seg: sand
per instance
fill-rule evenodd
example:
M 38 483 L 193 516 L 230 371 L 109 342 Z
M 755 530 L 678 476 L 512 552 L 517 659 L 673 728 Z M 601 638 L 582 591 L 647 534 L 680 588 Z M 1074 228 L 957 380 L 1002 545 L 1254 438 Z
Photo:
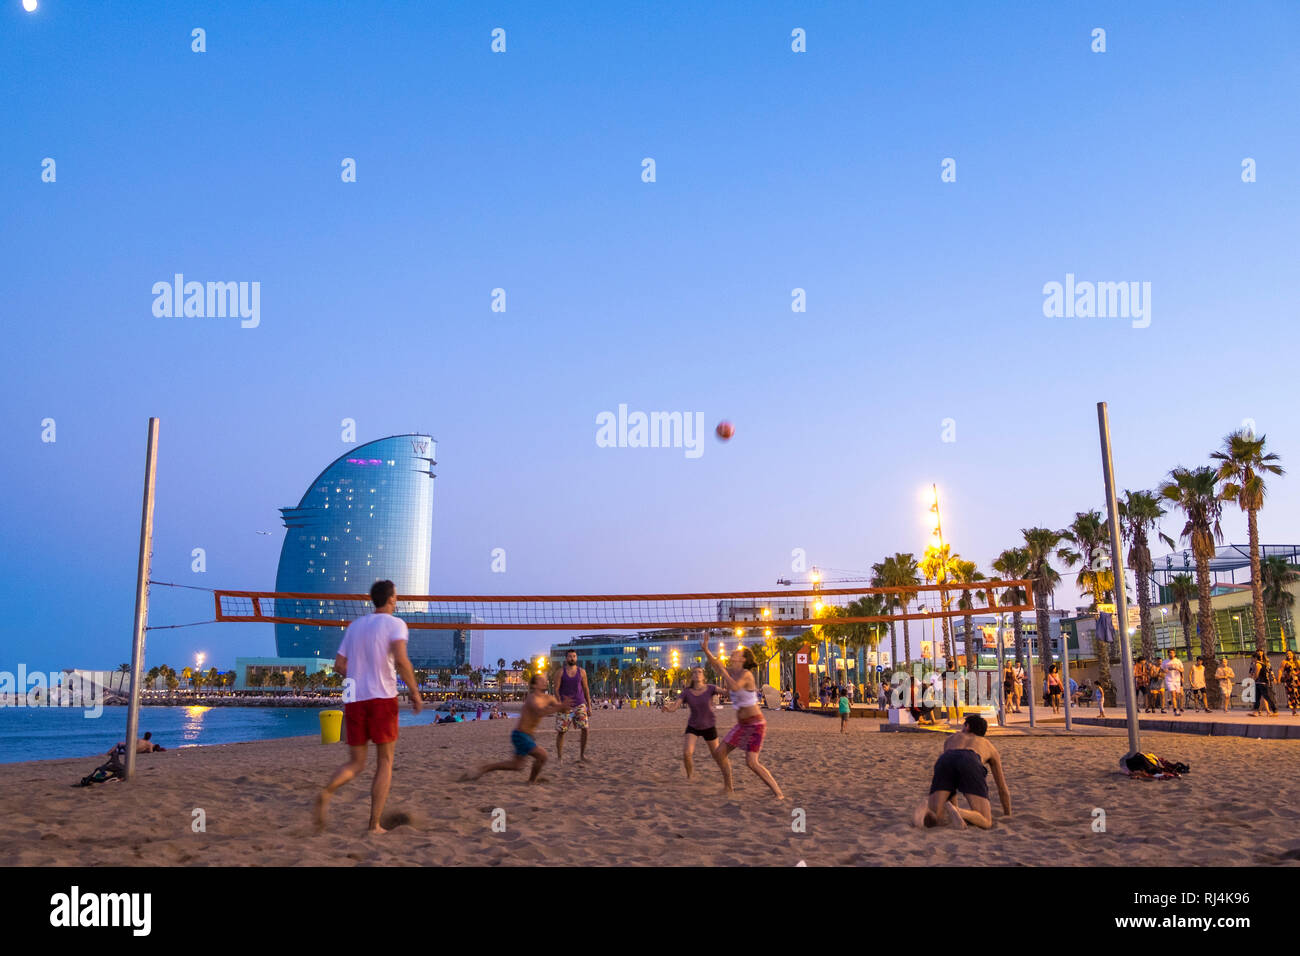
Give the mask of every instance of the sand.
M 733 753 L 737 793 L 723 796 L 719 771 L 698 745 L 696 778 L 686 780 L 679 760 L 684 715 L 639 710 L 595 713 L 587 764 L 577 763 L 577 733 L 567 736 L 565 763 L 550 762 L 541 785 L 528 787 L 524 773 L 494 773 L 470 784 L 455 781 L 467 764 L 508 758 L 511 720 L 409 728 L 402 731 L 388 812 L 409 822 L 380 837 L 365 836 L 370 777 L 350 783 L 334 798 L 328 830 L 314 833 L 310 813 L 313 796 L 345 758 L 345 748 L 304 737 L 176 750 L 140 757 L 137 783 L 71 787 L 101 761 L 95 757 L 0 766 L 0 865 L 581 865 L 884 865 L 983 864 L 1256 866 L 1294 863 L 1300 856 L 1300 745 L 1290 741 L 1144 734 L 1143 747 L 1192 765 L 1192 775 L 1176 781 L 1132 781 L 1117 769 L 1127 738 L 1110 730 L 996 737 L 1012 792 L 1013 814 L 988 831 L 918 830 L 909 825 L 911 809 L 923 798 L 943 737 L 919 733 L 879 733 L 877 720 L 851 719 L 847 736 L 838 733 L 838 721 L 808 714 L 772 713 L 762 758 L 787 793 L 780 803 Z M 554 735 L 546 722 L 539 741 L 554 756 Z M 493 810 L 505 810 L 505 832 L 493 832 Z M 1095 807 L 1105 811 L 1105 832 L 1094 832 Z M 194 832 L 195 808 L 204 810 L 206 832 Z M 722 730 L 734 721 L 729 710 L 717 712 Z M 801 810 L 807 832 L 794 830 Z

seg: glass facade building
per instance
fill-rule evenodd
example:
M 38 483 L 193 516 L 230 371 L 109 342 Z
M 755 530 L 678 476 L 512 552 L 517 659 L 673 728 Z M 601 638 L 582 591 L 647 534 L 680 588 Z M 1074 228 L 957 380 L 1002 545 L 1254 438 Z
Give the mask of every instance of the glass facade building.
M 391 579 L 399 596 L 429 594 L 435 441 L 425 434 L 396 435 L 361 445 L 337 458 L 314 480 L 296 507 L 281 509 L 286 532 L 276 578 L 276 591 L 306 594 L 366 594 L 375 580 Z M 472 632 L 466 628 L 411 630 L 408 653 L 415 668 L 456 667 L 470 661 Z M 334 657 L 344 634 L 341 627 L 276 623 L 276 654 L 282 658 Z M 334 619 L 356 610 L 350 604 L 346 610 L 328 599 L 277 600 L 277 616 Z M 403 601 L 397 611 L 405 619 L 471 624 L 470 618 L 425 614 L 425 606 Z

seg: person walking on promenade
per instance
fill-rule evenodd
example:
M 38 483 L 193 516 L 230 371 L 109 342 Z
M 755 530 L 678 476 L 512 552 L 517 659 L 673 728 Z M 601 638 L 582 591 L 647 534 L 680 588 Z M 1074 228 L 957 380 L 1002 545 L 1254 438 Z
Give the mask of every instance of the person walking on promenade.
M 1168 658 L 1162 665 L 1165 693 L 1175 716 L 1181 716 L 1183 711 L 1183 680 L 1184 670 L 1182 662 L 1177 658 L 1176 651 L 1171 647 Z
M 734 791 L 729 755 L 732 750 L 745 749 L 747 766 L 768 785 L 779 801 L 785 799 L 781 789 L 770 773 L 758 760 L 766 727 L 766 723 L 757 704 L 757 693 L 754 673 L 758 667 L 751 648 L 743 647 L 733 651 L 725 664 L 711 652 L 706 638 L 701 641 L 701 647 L 710 662 L 722 676 L 737 713 L 737 722 L 723 740 L 715 755 L 724 777 L 725 791 L 729 793 Z
M 674 712 L 684 706 L 690 711 L 683 738 L 683 762 L 687 778 L 693 777 L 693 753 L 697 737 L 704 740 L 715 759 L 718 746 L 713 700 L 722 693 L 722 687 L 706 682 L 703 668 L 692 669 L 690 683 L 678 699 L 665 705 L 665 712 Z
M 1063 687 L 1059 671 L 1059 665 L 1053 663 L 1050 667 L 1046 681 L 1046 692 L 1054 714 L 1059 713 L 1063 694 Z
M 1218 684 L 1222 700 L 1222 706 L 1225 713 L 1231 711 L 1231 701 L 1234 682 L 1236 676 L 1226 657 L 1221 659 L 1215 673 L 1215 678 Z
M 1099 681 L 1095 687 L 1093 693 L 1093 700 L 1098 707 L 1098 717 L 1105 718 L 1104 707 L 1104 691 Z
M 1209 712 L 1204 661 L 1202 656 L 1197 656 L 1190 672 L 1190 683 L 1189 704 L 1193 710 L 1202 710 L 1207 713 Z
M 1020 713 L 1024 695 L 1024 686 L 1026 678 L 1026 672 L 1022 662 L 1017 659 L 1013 669 L 1013 673 L 1015 681 L 1014 694 L 1014 713 Z
M 352 700 L 344 703 L 344 720 L 350 759 L 320 792 L 315 800 L 315 821 L 318 828 L 324 828 L 328 804 L 334 792 L 366 769 L 368 742 L 375 743 L 377 762 L 371 790 L 371 809 L 367 831 L 373 835 L 387 832 L 379 823 L 390 789 L 399 720 L 397 678 L 399 673 L 410 690 L 413 713 L 419 714 L 423 708 L 423 702 L 407 652 L 408 630 L 406 623 L 394 614 L 397 602 L 395 586 L 391 580 L 380 580 L 369 589 L 374 611 L 348 624 L 334 663 L 334 672 L 352 680 Z
M 552 682 L 561 700 L 572 700 L 572 708 L 557 713 L 555 722 L 557 762 L 562 762 L 562 747 L 564 734 L 573 726 L 580 730 L 580 762 L 585 762 L 585 754 L 587 747 L 590 709 L 587 702 L 591 700 L 586 671 L 577 665 L 577 651 L 568 649 L 565 654 L 565 660 Z
M 1148 675 L 1149 679 L 1148 690 L 1148 701 L 1151 708 L 1159 707 L 1161 713 L 1166 713 L 1166 702 L 1164 688 L 1164 672 L 1160 662 L 1154 661 L 1148 663 Z
M 1135 662 L 1133 670 L 1135 690 L 1138 698 L 1138 710 L 1143 710 L 1147 713 L 1151 713 L 1150 699 L 1148 693 L 1149 675 L 1145 656 L 1139 655 Z
M 1268 716 L 1277 716 L 1277 711 L 1271 693 L 1271 687 L 1273 680 L 1273 668 L 1265 651 L 1256 651 L 1253 672 L 1255 699 L 1255 711 L 1265 710 Z
M 1279 674 L 1280 682 L 1286 693 L 1288 706 L 1292 716 L 1296 716 L 1300 705 L 1300 664 L 1293 651 L 1287 649 Z

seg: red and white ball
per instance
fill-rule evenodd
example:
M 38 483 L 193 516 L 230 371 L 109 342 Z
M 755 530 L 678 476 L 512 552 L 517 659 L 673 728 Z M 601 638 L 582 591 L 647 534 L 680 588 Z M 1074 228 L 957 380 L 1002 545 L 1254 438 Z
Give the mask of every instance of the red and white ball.
M 724 441 L 728 441 L 733 437 L 735 430 L 733 424 L 725 420 L 716 425 L 715 433 L 719 440 Z

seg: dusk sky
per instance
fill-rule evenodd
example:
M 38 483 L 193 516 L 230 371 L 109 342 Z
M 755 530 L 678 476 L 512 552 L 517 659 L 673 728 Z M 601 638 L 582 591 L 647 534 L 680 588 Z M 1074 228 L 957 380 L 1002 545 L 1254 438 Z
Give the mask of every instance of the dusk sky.
M 342 420 L 355 419 L 357 442 L 418 430 L 438 439 L 431 590 L 444 594 L 750 590 L 790 575 L 793 548 L 823 567 L 864 570 L 895 550 L 922 552 L 930 539 L 923 492 L 939 484 L 946 541 L 983 568 L 1027 526 L 1064 527 L 1078 510 L 1104 507 L 1095 402 L 1109 401 L 1119 488 L 1152 488 L 1175 464 L 1198 465 L 1248 418 L 1290 469 L 1300 467 L 1300 422 L 1291 410 L 1297 349 L 1300 6 L 1292 2 L 1097 4 L 405 3 L 93 3 L 0 3 L 0 259 L 4 264 L 4 534 L 0 557 L 0 668 L 114 667 L 129 660 L 147 417 L 161 417 L 153 578 L 196 586 L 272 590 L 283 532 L 277 508 L 295 505 L 313 477 L 345 451 Z M 686 449 L 598 448 L 596 416 L 620 406 L 733 421 L 735 438 Z M 148 665 L 275 654 L 271 626 L 229 624 L 150 632 Z M 260 283 L 260 320 L 155 316 L 153 285 L 185 279 Z M 1075 281 L 1150 283 L 1148 328 L 1124 317 L 1045 317 L 1045 284 Z M 1275 479 L 1259 523 L 1267 544 L 1300 540 L 1300 510 L 1289 478 Z M 151 625 L 183 624 L 213 616 L 207 594 L 154 588 Z M 488 635 L 488 661 L 544 651 L 554 634 Z M 1228 540 L 1244 540 L 1246 520 L 1234 507 L 1224 513 Z M 207 573 L 190 571 L 194 547 L 206 549 Z M 492 573 L 492 549 L 506 549 L 507 572 Z M 356 182 L 341 181 L 344 158 L 356 160 Z M 491 51 L 493 29 L 505 30 L 506 53 Z M 206 52 L 192 52 L 192 29 L 205 30 Z M 1072 576 L 1056 603 L 1075 603 Z

